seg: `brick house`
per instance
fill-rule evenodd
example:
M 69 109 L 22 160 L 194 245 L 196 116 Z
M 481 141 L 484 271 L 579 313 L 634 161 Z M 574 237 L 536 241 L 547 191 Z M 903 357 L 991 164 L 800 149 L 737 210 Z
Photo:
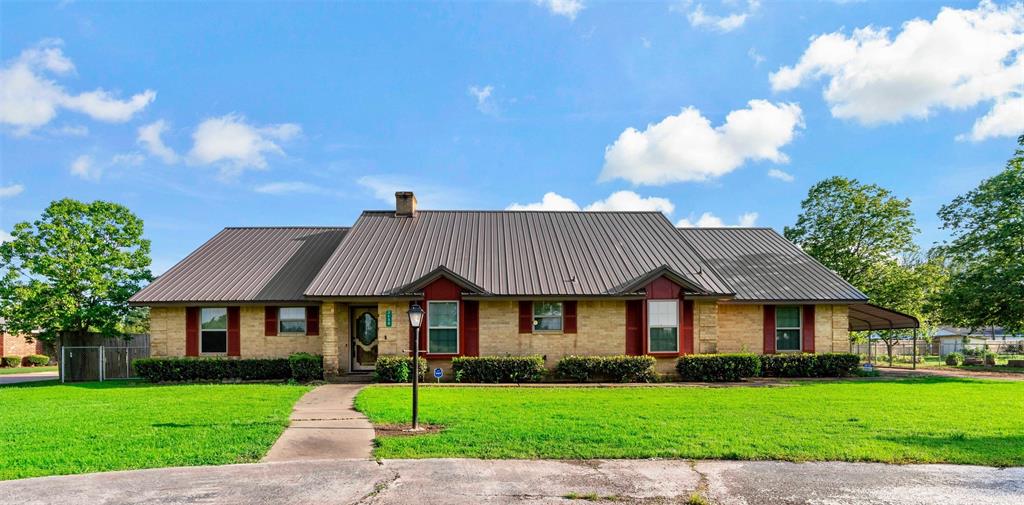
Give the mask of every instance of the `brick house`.
M 30 336 L 10 334 L 4 329 L 4 320 L 0 317 L 0 356 L 18 356 L 23 358 L 30 355 L 37 354 L 46 354 L 42 341 L 34 339 Z
M 338 375 L 371 371 L 378 355 L 408 355 L 413 339 L 406 312 L 416 302 L 426 311 L 419 342 L 431 366 L 447 367 L 453 356 L 542 355 L 551 367 L 564 355 L 648 354 L 658 358 L 658 371 L 668 372 L 680 354 L 727 352 L 849 352 L 848 331 L 907 322 L 904 315 L 868 304 L 866 296 L 769 228 L 676 228 L 661 212 L 420 211 L 412 193 L 399 192 L 394 211 L 365 211 L 351 227 L 226 228 L 133 297 L 132 304 L 151 307 L 151 355 L 156 356 L 212 356 L 271 357 L 302 351 L 323 355 L 327 374 Z

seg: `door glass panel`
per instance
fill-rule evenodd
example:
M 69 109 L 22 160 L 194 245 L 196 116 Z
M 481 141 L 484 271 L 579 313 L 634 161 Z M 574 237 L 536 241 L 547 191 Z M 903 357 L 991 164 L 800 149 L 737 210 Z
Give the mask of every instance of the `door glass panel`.
M 355 320 L 354 325 L 353 344 L 354 356 L 353 368 L 358 369 L 369 369 L 374 367 L 377 358 L 378 350 L 378 332 L 376 316 L 370 310 L 359 312 Z

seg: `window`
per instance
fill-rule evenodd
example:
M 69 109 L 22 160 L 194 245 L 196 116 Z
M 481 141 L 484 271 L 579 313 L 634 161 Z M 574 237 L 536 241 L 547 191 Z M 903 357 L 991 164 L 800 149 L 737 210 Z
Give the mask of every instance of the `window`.
M 776 351 L 801 351 L 801 311 L 799 306 L 777 306 L 776 309 Z
M 561 331 L 563 327 L 563 304 L 560 302 L 533 302 L 533 331 Z
M 648 346 L 649 352 L 678 352 L 679 348 L 678 327 L 679 308 L 677 300 L 650 300 L 648 304 Z
M 306 324 L 306 307 L 283 307 L 279 309 L 279 333 L 298 333 L 305 334 L 307 329 Z
M 429 301 L 427 313 L 428 328 L 427 341 L 427 352 L 439 354 L 458 354 L 458 301 Z
M 200 353 L 207 354 L 227 353 L 227 308 L 201 308 L 200 319 Z

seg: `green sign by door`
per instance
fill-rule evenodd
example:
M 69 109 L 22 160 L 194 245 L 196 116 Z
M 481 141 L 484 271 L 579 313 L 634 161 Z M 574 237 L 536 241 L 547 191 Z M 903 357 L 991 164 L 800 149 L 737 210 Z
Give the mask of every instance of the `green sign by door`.
M 388 328 L 392 327 L 392 312 L 389 308 L 385 313 L 385 319 L 386 327 L 389 327 Z

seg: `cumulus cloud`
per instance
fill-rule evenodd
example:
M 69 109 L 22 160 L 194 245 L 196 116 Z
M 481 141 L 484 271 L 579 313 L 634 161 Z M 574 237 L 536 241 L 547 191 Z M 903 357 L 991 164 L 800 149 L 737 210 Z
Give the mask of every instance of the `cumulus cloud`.
M 943 108 L 956 110 L 991 102 L 993 106 L 987 115 L 974 124 L 974 128 L 965 138 L 980 140 L 995 136 L 1020 134 L 1020 116 L 1024 114 L 1019 106 L 1024 86 L 1024 4 L 1018 3 L 1001 7 L 985 0 L 972 10 L 942 8 L 934 20 L 914 19 L 903 24 L 900 31 L 891 37 L 889 28 L 864 27 L 853 30 L 852 34 L 834 32 L 813 37 L 796 65 L 781 67 L 769 77 L 775 91 L 789 90 L 814 79 L 829 79 L 823 93 L 834 117 L 854 120 L 866 125 L 895 122 L 908 118 L 924 118 Z
M 605 181 L 618 178 L 637 184 L 660 185 L 677 182 L 710 180 L 731 172 L 749 160 L 765 160 L 785 164 L 789 159 L 779 149 L 792 141 L 798 128 L 804 127 L 800 106 L 792 103 L 773 103 L 763 100 L 750 100 L 746 109 L 734 110 L 727 115 L 724 123 L 716 127 L 695 108 L 687 107 L 678 115 L 667 117 L 657 124 L 649 124 L 643 132 L 631 127 L 622 132 L 616 141 L 605 149 L 605 161 L 600 180 Z
M 773 168 L 768 171 L 767 175 L 772 178 L 774 178 L 786 182 L 792 182 L 795 180 L 794 176 L 789 173 L 782 170 L 775 168 Z
M 313 194 L 326 192 L 323 188 L 308 183 L 296 181 L 282 181 L 280 182 L 274 182 L 261 185 L 254 188 L 254 191 L 259 193 L 276 195 L 283 194 L 293 194 L 304 193 Z
M 586 206 L 581 210 L 598 212 L 605 211 L 657 211 L 667 214 L 671 214 L 675 208 L 674 204 L 668 199 L 657 197 L 642 197 L 633 191 L 618 191 L 601 200 L 596 201 Z M 578 211 L 582 208 L 571 199 L 553 192 L 543 194 L 541 201 L 526 204 L 514 203 L 508 206 L 505 210 L 522 211 Z
M 562 16 L 574 20 L 579 12 L 583 10 L 585 6 L 582 0 L 534 0 L 534 4 L 547 8 L 552 14 Z
M 722 32 L 729 32 L 743 26 L 747 20 L 760 6 L 759 0 L 748 0 L 743 10 L 725 15 L 720 15 L 708 14 L 705 10 L 703 4 L 698 3 L 687 13 L 687 17 L 692 27 L 713 29 Z M 687 11 L 692 2 L 687 1 L 680 4 L 675 10 Z
M 748 212 L 741 215 L 738 218 L 737 224 L 733 225 L 729 225 L 725 224 L 724 220 L 710 212 L 705 212 L 695 221 L 690 218 L 683 218 L 676 223 L 676 227 L 750 227 L 755 226 L 757 220 L 760 215 L 756 212 Z
M 16 196 L 20 194 L 24 191 L 24 186 L 20 184 L 15 184 L 11 185 L 5 186 L 0 186 L 0 198 L 8 198 Z
M 99 180 L 103 170 L 101 166 L 95 163 L 94 159 L 89 155 L 81 155 L 74 160 L 70 167 L 70 172 L 71 174 L 86 180 Z
M 0 70 L 0 123 L 11 128 L 15 135 L 27 135 L 35 129 L 48 123 L 63 109 L 79 112 L 97 120 L 109 122 L 123 122 L 130 119 L 155 99 L 156 91 L 146 90 L 126 100 L 119 99 L 116 95 L 101 88 L 77 94 L 69 93 L 52 78 L 73 73 L 76 67 L 62 52 L 62 42 L 57 39 L 49 39 L 21 52 L 19 56 L 8 62 Z
M 225 174 L 236 173 L 246 168 L 265 169 L 267 165 L 265 156 L 269 154 L 284 155 L 284 152 L 278 143 L 293 139 L 301 133 L 300 125 L 290 123 L 276 124 L 259 127 L 249 124 L 244 117 L 234 114 L 219 117 L 209 118 L 201 122 L 192 135 L 194 143 L 188 157 L 192 164 L 206 164 L 222 163 Z
M 492 115 L 497 113 L 497 105 L 492 97 L 493 89 L 494 89 L 492 85 L 481 86 L 473 85 L 468 88 L 468 93 L 475 98 L 477 110 L 483 113 Z
M 138 129 L 137 143 L 141 145 L 152 155 L 157 157 L 167 164 L 172 164 L 177 162 L 179 158 L 176 152 L 165 144 L 162 139 L 162 135 L 168 128 L 165 120 L 160 120 L 143 126 Z

